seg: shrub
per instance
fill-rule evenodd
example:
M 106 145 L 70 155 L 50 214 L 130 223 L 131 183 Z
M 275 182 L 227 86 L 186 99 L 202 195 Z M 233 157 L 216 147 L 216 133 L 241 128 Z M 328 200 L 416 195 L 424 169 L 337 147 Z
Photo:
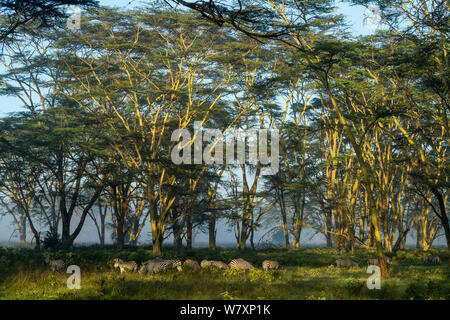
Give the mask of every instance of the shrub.
M 421 300 L 425 299 L 427 294 L 427 290 L 428 290 L 426 283 L 422 281 L 415 281 L 411 283 L 410 283 L 405 292 L 404 298 L 406 299 Z
M 359 296 L 366 285 L 365 282 L 357 280 L 351 280 L 347 282 L 345 286 L 345 290 L 352 296 Z
M 382 281 L 380 289 L 366 290 L 370 291 L 374 298 L 379 299 L 385 299 L 390 300 L 399 298 L 398 291 L 396 287 L 396 284 L 385 281 Z
M 62 247 L 61 246 L 61 241 L 59 235 L 56 230 L 51 230 L 47 231 L 43 240 L 42 245 L 45 250 L 53 251 L 57 250 Z
M 258 281 L 264 278 L 264 272 L 260 270 L 249 270 L 248 273 L 249 280 L 252 282 Z
M 229 277 L 242 276 L 245 272 L 244 270 L 238 269 L 228 269 L 223 271 L 223 276 L 225 277 Z
M 0 270 L 7 270 L 9 267 L 10 262 L 8 258 L 5 256 L 1 256 L 0 259 Z

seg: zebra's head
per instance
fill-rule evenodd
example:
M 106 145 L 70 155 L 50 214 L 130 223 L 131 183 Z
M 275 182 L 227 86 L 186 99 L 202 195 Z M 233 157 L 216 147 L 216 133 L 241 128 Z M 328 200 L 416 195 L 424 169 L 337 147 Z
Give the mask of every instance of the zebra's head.
M 52 259 L 52 257 L 48 254 L 46 255 L 45 255 L 44 259 L 45 263 L 49 264 Z
M 147 267 L 144 263 L 140 268 L 138 272 L 140 274 L 144 274 L 146 271 Z
M 119 266 L 123 261 L 121 259 L 117 258 L 113 260 L 114 262 L 114 266 L 115 268 L 119 267 Z
M 182 264 L 180 260 L 178 259 L 174 260 L 172 260 L 172 265 L 177 268 L 178 271 L 182 271 Z

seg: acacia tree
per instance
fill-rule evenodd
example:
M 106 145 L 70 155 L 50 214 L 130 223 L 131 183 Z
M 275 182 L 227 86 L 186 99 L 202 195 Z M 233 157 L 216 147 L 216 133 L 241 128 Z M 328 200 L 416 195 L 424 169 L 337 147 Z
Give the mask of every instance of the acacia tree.
M 448 147 L 446 141 L 448 137 L 448 104 L 444 94 L 448 91 L 448 85 L 442 74 L 442 63 L 445 63 L 446 49 L 429 43 L 430 39 L 417 40 L 414 36 L 412 40 L 407 35 L 401 36 L 396 32 L 389 35 L 391 40 L 383 45 L 384 50 L 388 51 L 389 57 L 383 56 L 380 60 L 384 62 L 391 72 L 385 74 L 397 95 L 397 112 L 390 117 L 395 131 L 384 129 L 403 159 L 404 167 L 413 190 L 420 196 L 426 205 L 420 210 L 421 216 L 416 225 L 418 236 L 424 240 L 425 235 L 429 239 L 422 244 L 425 249 L 433 240 L 437 225 L 431 220 L 429 224 L 424 221 L 429 219 L 428 211 L 431 210 L 439 220 L 449 244 L 449 222 L 446 207 L 448 196 L 448 166 L 447 159 Z M 373 77 L 378 81 L 381 76 L 374 72 Z
M 55 180 L 55 186 L 58 197 L 58 208 L 61 219 L 62 227 L 61 235 L 63 247 L 70 247 L 80 232 L 84 224 L 85 218 L 104 188 L 104 180 L 108 175 L 108 168 L 98 168 L 95 163 L 98 154 L 94 152 L 103 142 L 94 136 L 99 134 L 99 124 L 88 117 L 83 117 L 83 113 L 78 110 L 73 110 L 55 107 L 49 110 L 44 114 L 36 119 L 37 126 L 30 126 L 29 135 L 38 133 L 37 138 L 27 140 L 29 144 L 39 146 L 40 151 L 38 156 L 34 156 L 34 160 L 48 172 Z M 79 221 L 74 230 L 71 230 L 71 224 L 75 211 L 81 210 Z M 93 192 L 88 192 L 89 188 Z
M 6 46 L 1 61 L 6 70 L 2 79 L 2 92 L 16 96 L 30 112 L 27 116 L 19 121 L 22 141 L 6 139 L 5 143 L 9 146 L 11 152 L 26 158 L 30 168 L 38 168 L 43 173 L 34 179 L 38 190 L 34 194 L 33 201 L 36 208 L 42 210 L 42 214 L 47 220 L 51 230 L 56 232 L 60 217 L 62 224 L 62 242 L 65 247 L 71 246 L 81 230 L 87 213 L 101 190 L 102 171 L 94 164 L 98 149 L 97 142 L 101 143 L 94 133 L 99 133 L 99 124 L 86 114 L 74 109 L 59 93 L 62 71 L 60 64 L 54 58 L 55 51 L 48 40 L 52 33 L 43 33 L 33 37 L 25 34 L 18 36 Z M 84 207 L 78 224 L 73 234 L 69 228 L 73 216 L 80 206 Z M 96 185 L 92 198 L 88 198 L 84 190 L 93 186 L 89 183 Z M 35 149 L 35 153 L 28 152 Z
M 165 232 L 170 222 L 169 214 L 176 197 L 177 168 L 170 160 L 171 149 L 177 144 L 169 139 L 172 131 L 189 127 L 195 121 L 206 122 L 221 105 L 219 101 L 232 77 L 232 72 L 228 64 L 221 64 L 214 58 L 224 52 L 214 46 L 211 25 L 202 23 L 193 24 L 195 16 L 151 11 L 147 14 L 125 13 L 114 12 L 114 21 L 110 21 L 111 12 L 106 9 L 98 15 L 91 16 L 93 23 L 86 25 L 85 34 L 78 38 L 69 37 L 73 46 L 60 52 L 67 61 L 68 78 L 78 84 L 79 90 L 65 90 L 65 95 L 93 114 L 108 116 L 106 123 L 110 128 L 110 144 L 112 152 L 119 156 L 123 165 L 137 171 L 137 181 L 141 186 L 148 205 L 154 253 L 160 254 Z M 202 37 L 195 36 L 192 31 L 193 27 L 206 29 Z M 214 78 L 210 69 L 202 71 L 215 64 Z M 61 46 L 68 43 L 67 39 L 60 42 Z M 116 28 L 117 22 L 122 28 Z M 130 43 L 130 36 L 135 40 Z
M 341 59 L 348 59 L 352 51 L 352 47 L 340 40 L 336 32 L 340 18 L 331 14 L 333 7 L 331 1 L 260 1 L 250 4 L 238 0 L 230 4 L 219 1 L 201 1 L 193 2 L 181 0 L 174 0 L 178 3 L 200 12 L 208 18 L 220 24 L 226 24 L 251 37 L 264 41 L 265 39 L 274 40 L 281 45 L 287 45 L 300 54 L 310 69 L 312 77 L 317 84 L 322 88 L 350 144 L 353 149 L 360 168 L 362 184 L 369 191 L 372 180 L 374 176 L 373 170 L 366 161 L 357 134 L 353 129 L 351 121 L 345 117 L 345 112 L 336 100 L 333 90 L 335 84 L 333 80 L 338 78 L 339 74 L 334 67 Z M 380 263 L 381 272 L 383 279 L 390 276 L 384 256 L 382 240 L 379 227 L 379 219 L 376 207 L 376 197 L 373 193 L 367 192 L 371 222 L 374 228 L 374 235 L 377 253 Z M 333 33 L 333 38 L 326 35 L 325 30 Z
M 450 251 L 450 225 L 446 206 L 448 195 L 448 166 L 446 158 L 449 129 L 448 114 L 449 110 L 448 95 L 449 91 L 448 72 L 448 45 L 449 41 L 448 26 L 448 1 L 442 0 L 421 1 L 417 0 L 392 0 L 388 1 L 373 1 L 381 7 L 381 17 L 384 24 L 388 27 L 391 39 L 402 48 L 407 50 L 393 50 L 395 57 L 391 64 L 391 72 L 392 82 L 405 96 L 404 111 L 393 117 L 394 122 L 401 134 L 394 137 L 404 156 L 412 166 L 409 172 L 417 191 L 430 206 L 440 221 L 445 233 L 447 244 Z M 427 191 L 431 191 L 437 202 L 436 206 L 426 197 Z M 364 4 L 362 1 L 354 0 L 353 3 Z
M 55 20 L 59 18 L 67 17 L 67 15 L 64 11 L 67 6 L 74 5 L 86 8 L 96 5 L 99 2 L 92 0 L 0 0 L 0 15 L 2 19 L 2 26 L 0 29 L 0 42 L 3 42 L 7 37 L 12 35 L 18 28 L 37 23 L 41 27 L 47 27 L 55 23 Z
M 208 184 L 207 188 L 208 198 L 207 202 L 209 207 L 208 235 L 209 237 L 209 249 L 213 251 L 216 250 L 216 226 L 217 222 L 221 216 L 220 214 L 221 208 L 217 201 L 220 200 L 218 191 L 221 184 L 221 179 L 225 170 L 225 166 L 222 166 L 212 173 L 208 175 Z
M 19 138 L 21 136 L 17 129 L 19 128 L 23 119 L 8 119 L 1 122 L 1 129 L 3 136 L 0 142 L 0 194 L 2 198 L 1 202 L 4 209 L 12 215 L 19 231 L 21 243 L 25 242 L 26 238 L 26 224 L 28 224 L 34 236 L 36 250 L 40 250 L 40 231 L 35 227 L 36 221 L 33 217 L 33 202 L 38 186 L 36 182 L 42 172 L 39 167 L 31 162 L 23 155 L 30 147 L 25 145 L 25 150 L 21 146 Z
M 95 213 L 95 205 L 88 213 L 89 216 L 94 223 L 96 228 L 99 239 L 100 245 L 103 247 L 105 243 L 106 229 L 106 219 L 109 208 L 109 199 L 105 194 L 101 194 L 97 200 L 97 216 Z

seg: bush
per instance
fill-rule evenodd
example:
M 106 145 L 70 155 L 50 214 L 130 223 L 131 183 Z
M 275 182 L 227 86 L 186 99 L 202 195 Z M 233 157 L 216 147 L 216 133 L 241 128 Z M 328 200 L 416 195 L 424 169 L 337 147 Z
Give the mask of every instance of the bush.
M 428 289 L 426 284 L 422 281 L 415 281 L 411 283 L 410 284 L 405 291 L 404 299 L 408 299 L 419 300 L 423 300 L 426 298 Z
M 0 269 L 2 270 L 6 270 L 9 266 L 10 262 L 6 256 L 1 256 L 0 259 Z
M 351 295 L 349 296 L 358 296 L 360 295 L 362 291 L 366 286 L 365 282 L 357 280 L 351 280 L 347 282 L 345 286 L 346 291 Z
M 248 273 L 248 277 L 250 281 L 251 282 L 255 282 L 260 280 L 263 279 L 264 275 L 264 272 L 262 270 L 258 270 L 256 269 L 254 270 L 249 270 Z
M 370 290 L 366 289 L 369 293 L 369 297 L 382 300 L 380 299 L 390 300 L 402 298 L 401 297 L 398 290 L 399 286 L 398 282 L 382 281 L 380 289 L 374 289 Z
M 59 235 L 56 230 L 51 230 L 46 232 L 45 236 L 42 243 L 44 249 L 47 250 L 51 251 L 55 251 L 61 248 L 62 243 L 60 239 Z
M 246 273 L 245 272 L 244 270 L 232 268 L 233 269 L 230 269 L 223 271 L 223 276 L 226 277 L 235 277 L 242 276 Z

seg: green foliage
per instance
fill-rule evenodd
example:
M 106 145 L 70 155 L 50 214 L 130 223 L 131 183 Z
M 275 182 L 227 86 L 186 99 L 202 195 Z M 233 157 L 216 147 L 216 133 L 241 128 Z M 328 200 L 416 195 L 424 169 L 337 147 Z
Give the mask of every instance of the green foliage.
M 405 292 L 404 298 L 408 299 L 421 300 L 425 299 L 426 298 L 427 288 L 427 284 L 422 281 L 415 281 L 411 283 L 410 283 L 406 289 Z
M 64 259 L 67 263 L 79 265 L 82 273 L 82 282 L 81 289 L 72 291 L 66 288 L 67 274 L 63 271 L 52 273 L 43 262 L 45 253 L 27 249 L 0 248 L 0 299 L 450 299 L 450 285 L 448 281 L 450 270 L 447 265 L 435 266 L 418 264 L 408 261 L 391 266 L 391 279 L 382 280 L 381 290 L 369 290 L 366 286 L 367 275 L 365 268 L 355 269 L 339 269 L 332 265 L 333 259 L 345 256 L 362 263 L 370 254 L 363 250 L 357 250 L 354 256 L 342 254 L 333 249 L 318 248 L 300 249 L 278 249 L 252 250 L 220 249 L 215 252 L 202 249 L 184 251 L 165 247 L 163 258 L 189 258 L 199 261 L 203 259 L 229 261 L 234 258 L 241 257 L 253 263 L 257 270 L 235 270 L 203 269 L 199 271 L 185 270 L 181 272 L 174 270 L 159 274 L 150 274 L 142 275 L 135 273 L 121 274 L 112 268 L 112 260 L 117 257 L 127 260 L 136 260 L 139 264 L 153 257 L 151 248 L 135 248 L 116 250 L 112 248 L 102 249 L 98 247 L 76 247 L 71 251 L 56 251 L 52 254 L 58 259 Z M 280 261 L 282 270 L 264 272 L 260 269 L 262 261 L 268 259 Z M 420 255 L 420 250 L 406 250 L 402 253 L 409 256 Z M 437 254 L 444 255 L 446 249 L 434 249 Z
M 362 281 L 356 280 L 349 280 L 345 285 L 345 290 L 347 290 L 351 297 L 352 296 L 359 296 L 364 288 L 366 288 L 366 284 Z
M 60 237 L 56 230 L 51 230 L 46 232 L 45 236 L 42 243 L 43 247 L 45 250 L 54 251 L 60 249 L 61 245 L 61 242 Z

